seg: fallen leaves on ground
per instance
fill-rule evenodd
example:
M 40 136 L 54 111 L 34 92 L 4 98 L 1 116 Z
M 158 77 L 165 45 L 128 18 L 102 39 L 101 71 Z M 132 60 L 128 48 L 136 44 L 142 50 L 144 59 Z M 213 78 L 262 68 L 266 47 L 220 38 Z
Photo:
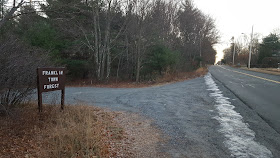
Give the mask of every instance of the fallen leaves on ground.
M 158 86 L 171 83 L 178 82 L 191 79 L 195 79 L 193 78 L 204 76 L 206 73 L 207 75 L 208 69 L 206 68 L 200 68 L 196 70 L 189 72 L 167 73 L 163 74 L 162 76 L 155 79 L 151 81 L 145 81 L 137 83 L 138 82 L 130 81 L 119 81 L 115 79 L 113 79 L 104 83 L 101 83 L 97 81 L 85 80 L 78 80 L 67 84 L 67 86 L 74 87 L 87 87 L 91 86 L 95 87 L 118 88 L 141 88 L 145 87 Z
M 1 158 L 21 157 L 25 158 L 42 157 L 74 157 L 78 158 L 83 157 L 89 157 L 93 158 L 102 157 L 136 157 L 143 156 L 162 157 L 163 155 L 158 152 L 157 145 L 161 140 L 159 131 L 152 127 L 152 122 L 143 118 L 136 114 L 131 114 L 123 112 L 114 112 L 91 106 L 67 106 L 63 112 L 59 111 L 59 107 L 51 105 L 45 106 L 42 113 L 38 113 L 36 105 L 29 104 L 13 110 L 10 116 L 0 117 L 0 152 Z

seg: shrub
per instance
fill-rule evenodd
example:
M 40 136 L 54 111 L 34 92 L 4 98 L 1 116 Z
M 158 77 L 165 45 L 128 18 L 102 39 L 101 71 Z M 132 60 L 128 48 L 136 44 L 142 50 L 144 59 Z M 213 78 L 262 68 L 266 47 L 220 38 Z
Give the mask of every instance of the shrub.
M 87 75 L 89 70 L 88 71 L 87 61 L 81 60 L 77 60 L 65 59 L 60 62 L 64 65 L 66 65 L 68 73 L 66 74 L 72 79 L 78 79 L 83 78 L 84 80 Z
M 276 58 L 270 57 L 265 57 L 262 61 L 262 67 L 269 68 L 277 68 L 278 67 L 278 63 Z
M 166 68 L 172 69 L 175 64 L 177 60 L 177 53 L 172 51 L 166 47 L 162 45 L 156 45 L 151 47 L 147 58 L 147 63 L 145 63 L 143 71 L 144 71 L 144 74 L 154 75 L 154 74 L 158 73 L 161 75 L 163 71 L 165 71 L 168 69 Z
M 0 82 L 0 111 L 5 113 L 9 113 L 9 110 L 23 101 L 32 93 L 36 85 L 36 71 L 37 67 L 43 66 L 47 65 L 47 56 L 42 54 L 43 53 L 41 50 L 29 47 L 28 47 L 18 39 L 12 36 L 4 40 L 0 40 L 0 75 L 1 73 Z

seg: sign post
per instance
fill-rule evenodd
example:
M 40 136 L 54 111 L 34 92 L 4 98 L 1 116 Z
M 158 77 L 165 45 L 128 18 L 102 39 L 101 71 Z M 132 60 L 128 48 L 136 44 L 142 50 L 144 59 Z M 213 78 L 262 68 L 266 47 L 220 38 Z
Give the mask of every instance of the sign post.
M 37 68 L 37 82 L 38 100 L 38 108 L 39 112 L 42 112 L 42 93 L 45 92 L 60 90 L 61 90 L 61 110 L 65 109 L 64 108 L 65 92 L 65 82 L 66 78 L 65 71 L 67 69 L 63 68 Z

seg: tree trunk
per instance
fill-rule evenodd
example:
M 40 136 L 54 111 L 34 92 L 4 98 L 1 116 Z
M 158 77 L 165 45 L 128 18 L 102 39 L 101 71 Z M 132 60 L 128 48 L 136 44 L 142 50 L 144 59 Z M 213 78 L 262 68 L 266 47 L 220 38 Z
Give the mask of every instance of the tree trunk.
M 17 10 L 19 8 L 23 5 L 24 1 L 25 0 L 21 0 L 17 6 L 15 6 L 15 0 L 14 1 L 13 8 L 9 11 L 5 17 L 3 17 L 3 18 L 0 22 L 0 30 L 4 25 L 12 16 Z
M 130 67 L 129 60 L 129 44 L 128 37 L 127 33 L 125 37 L 126 45 L 126 60 L 127 64 L 125 65 L 127 65 L 126 70 L 128 71 L 126 71 L 128 75 L 129 73 L 129 65 Z
M 108 5 L 107 16 L 107 20 L 105 38 L 105 42 L 107 59 L 106 76 L 106 80 L 109 80 L 110 76 L 111 68 L 111 55 L 110 40 L 111 24 L 112 19 L 111 10 L 111 5 L 112 1 L 110 0 Z
M 140 38 L 136 46 L 138 48 L 136 49 L 137 53 L 136 56 L 137 54 L 137 59 L 136 74 L 136 82 L 138 83 L 140 80 L 140 71 L 141 65 L 141 61 L 140 57 L 141 59 L 140 50 Z
M 100 58 L 99 45 L 98 34 L 98 30 L 97 17 L 95 16 L 97 16 L 95 13 L 94 18 L 94 31 L 95 35 L 94 33 L 95 39 L 95 50 L 94 55 L 95 59 L 96 75 L 98 80 L 100 80 L 100 70 L 101 72 L 100 68 L 101 70 Z
M 119 74 L 120 66 L 122 59 L 123 56 L 121 54 L 121 57 L 119 59 L 117 71 L 116 82 L 117 83 L 119 78 Z
M 136 82 L 139 83 L 140 73 L 140 66 L 141 66 L 140 62 L 140 58 L 138 55 L 137 60 L 137 64 L 136 77 Z
M 104 78 L 105 65 L 106 59 L 106 55 L 104 51 L 104 48 L 102 48 L 101 55 L 102 59 L 101 60 L 101 70 L 100 79 L 103 80 Z
M 110 31 L 111 19 L 110 15 L 108 15 L 107 24 L 105 34 L 105 41 L 103 42 L 105 42 L 104 46 L 105 44 L 106 56 L 107 60 L 106 67 L 106 79 L 108 80 L 110 76 L 111 66 L 111 58 L 110 43 Z M 108 14 L 110 14 L 109 12 Z
M 107 72 L 106 78 L 108 81 L 110 77 L 111 67 L 111 55 L 110 48 L 106 48 L 108 49 L 107 52 L 107 65 L 106 69 L 107 67 L 107 71 L 106 74 Z

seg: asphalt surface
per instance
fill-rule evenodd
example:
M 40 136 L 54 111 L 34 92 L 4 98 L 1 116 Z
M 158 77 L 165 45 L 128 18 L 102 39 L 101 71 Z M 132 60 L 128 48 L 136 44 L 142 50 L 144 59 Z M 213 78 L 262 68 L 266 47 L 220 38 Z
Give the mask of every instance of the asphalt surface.
M 220 67 L 215 66 L 210 68 L 210 73 L 206 77 L 202 77 L 187 81 L 155 87 L 143 88 L 94 88 L 90 87 L 76 88 L 66 88 L 66 103 L 74 105 L 81 104 L 93 105 L 107 108 L 118 111 L 126 111 L 140 114 L 150 119 L 154 120 L 154 125 L 162 131 L 165 138 L 168 139 L 167 143 L 159 144 L 160 150 L 170 155 L 170 157 L 200 157 L 215 158 L 219 157 L 223 158 L 232 157 L 280 157 L 280 135 L 253 107 L 253 105 L 247 106 L 242 99 L 226 87 L 228 83 L 223 83 L 223 80 L 228 80 L 228 78 L 236 78 L 238 77 L 226 77 L 234 74 Z M 46 103 L 58 103 L 59 97 L 58 92 L 54 93 L 45 93 L 43 101 Z
M 273 75 L 261 73 L 232 68 L 228 66 L 211 66 L 210 69 L 211 74 L 224 85 L 229 89 L 239 98 L 247 105 L 254 110 L 271 126 L 280 134 L 280 76 Z

